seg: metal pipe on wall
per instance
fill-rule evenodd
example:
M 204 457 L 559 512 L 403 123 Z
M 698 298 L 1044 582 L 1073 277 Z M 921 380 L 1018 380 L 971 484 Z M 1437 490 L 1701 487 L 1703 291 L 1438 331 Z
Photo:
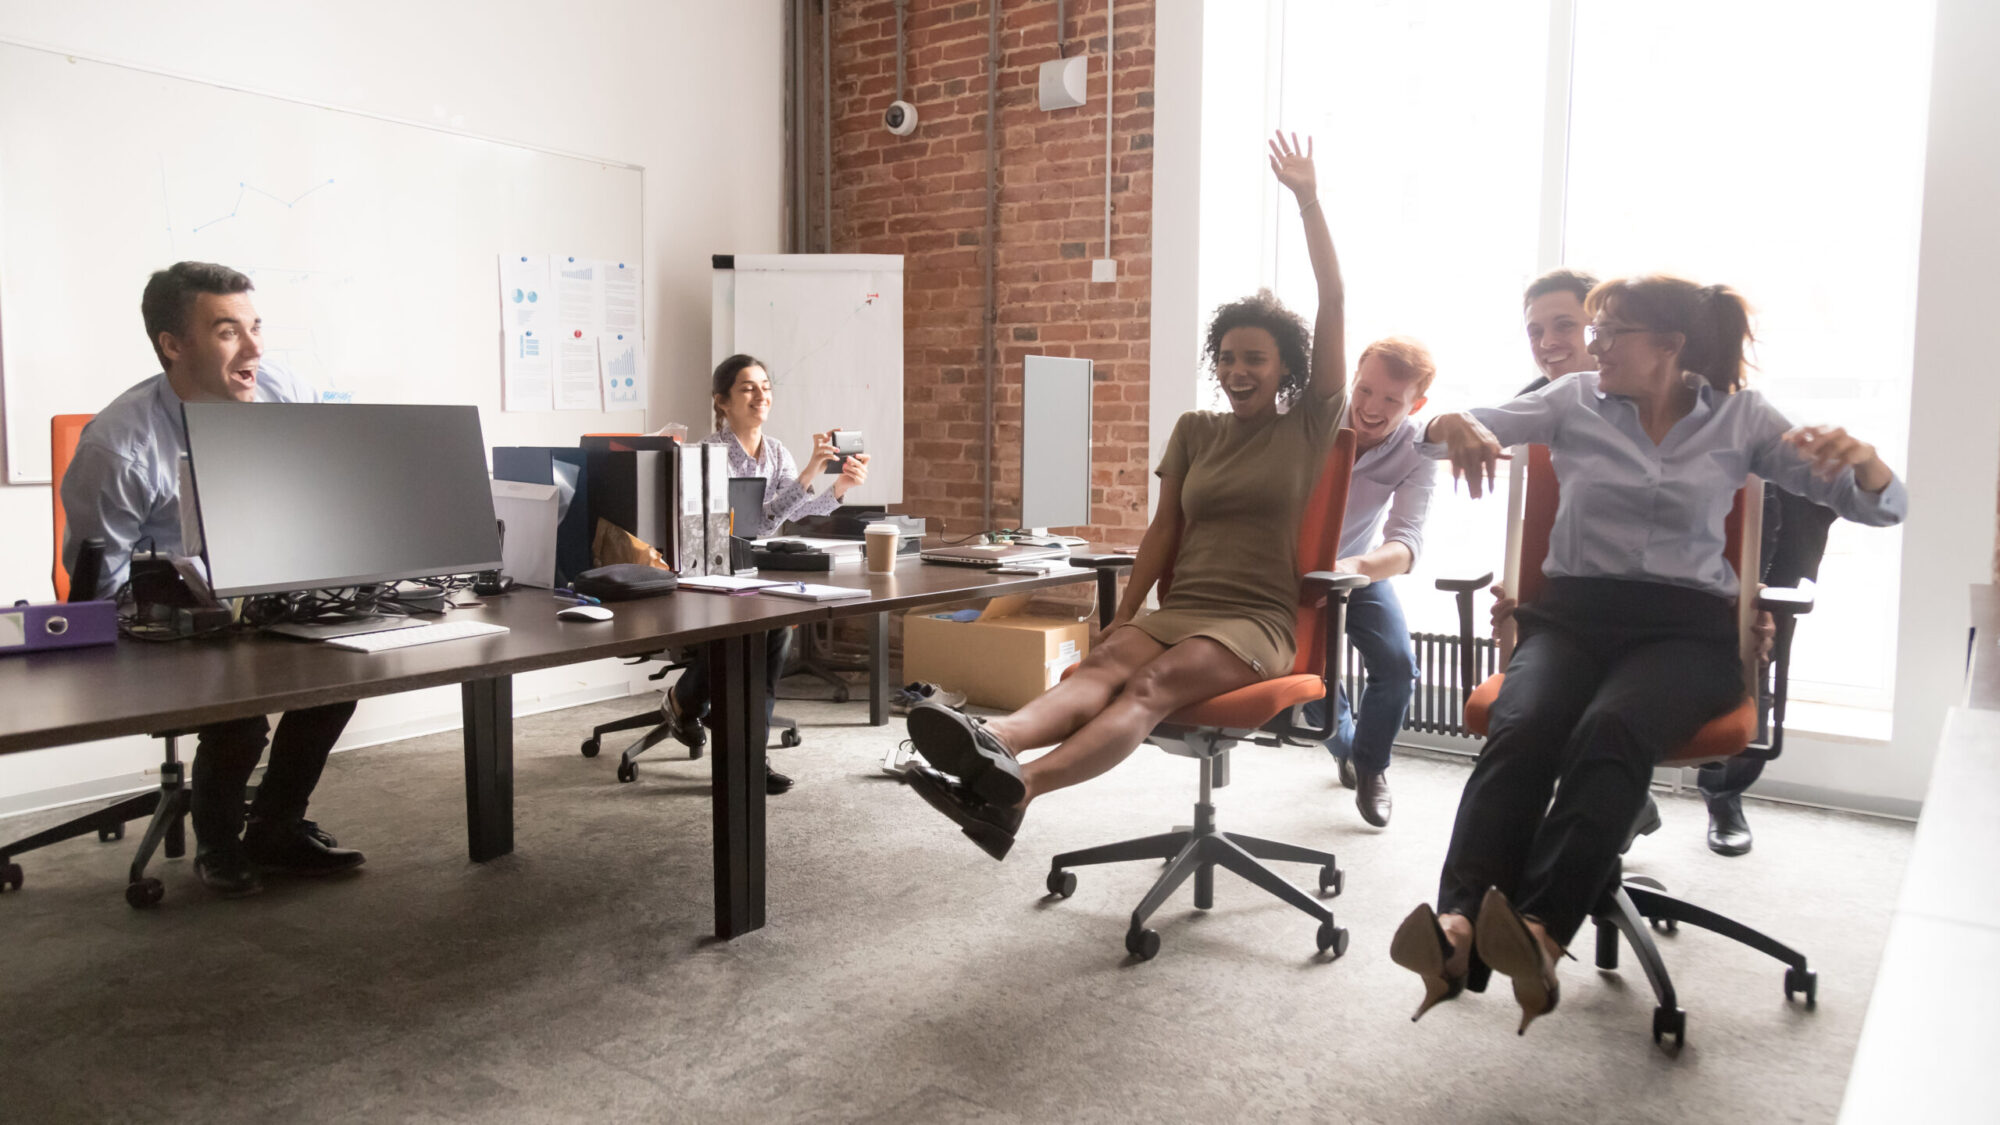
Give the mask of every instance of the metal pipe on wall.
M 896 79 L 894 100 L 903 101 L 906 83 L 905 46 L 905 20 L 907 8 L 907 0 L 896 0 Z
M 989 16 L 988 75 L 985 129 L 986 160 L 985 241 L 983 327 L 983 387 L 984 405 L 983 428 L 983 475 L 982 530 L 991 530 L 993 526 L 995 400 L 997 311 L 996 305 L 997 235 L 997 148 L 996 133 L 997 91 L 1001 56 L 999 44 L 999 0 L 988 0 Z
M 831 47 L 830 0 L 820 0 L 821 19 L 822 133 L 822 175 L 823 213 L 822 252 L 832 253 L 832 158 L 833 136 L 831 117 Z
M 1106 14 L 1107 26 L 1105 60 L 1106 112 L 1105 178 L 1104 200 L 1104 258 L 1113 259 L 1112 246 L 1112 142 L 1114 117 L 1113 82 L 1115 55 L 1115 0 L 1106 0 L 1107 8 Z

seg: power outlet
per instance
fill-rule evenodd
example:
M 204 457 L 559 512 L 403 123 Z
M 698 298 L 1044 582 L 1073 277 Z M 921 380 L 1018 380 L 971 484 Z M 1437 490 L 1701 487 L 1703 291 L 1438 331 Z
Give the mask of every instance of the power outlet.
M 1115 259 L 1106 258 L 1093 260 L 1091 279 L 1092 283 L 1111 283 L 1117 281 L 1117 263 Z

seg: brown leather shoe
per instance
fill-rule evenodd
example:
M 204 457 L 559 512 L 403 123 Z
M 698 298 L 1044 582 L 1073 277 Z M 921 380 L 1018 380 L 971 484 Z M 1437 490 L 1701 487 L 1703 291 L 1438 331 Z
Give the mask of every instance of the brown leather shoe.
M 1374 772 L 1360 771 L 1357 778 L 1356 805 L 1363 819 L 1369 824 L 1376 827 L 1386 827 L 1390 819 L 1393 803 L 1385 772 Z

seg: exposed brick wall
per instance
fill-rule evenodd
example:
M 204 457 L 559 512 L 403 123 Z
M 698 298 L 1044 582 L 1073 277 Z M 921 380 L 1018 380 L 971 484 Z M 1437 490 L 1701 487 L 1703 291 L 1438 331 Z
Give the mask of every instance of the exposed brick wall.
M 1103 247 L 1106 9 L 1103 0 L 1071 0 L 1066 49 L 1090 55 L 1088 101 L 1084 107 L 1044 113 L 1036 100 L 1040 64 L 1056 57 L 1055 3 L 1002 3 L 997 126 L 996 350 L 993 524 L 1007 527 L 1019 522 L 1022 362 L 1027 354 L 1074 356 L 1095 360 L 1092 525 L 1075 532 L 1105 543 L 1135 544 L 1147 518 L 1153 50 L 1153 4 L 1127 0 L 1116 8 L 1112 250 Z M 906 99 L 918 108 L 919 126 L 911 137 L 893 137 L 881 123 L 896 83 L 896 9 L 892 0 L 830 0 L 832 12 L 833 251 L 905 255 L 905 511 L 930 518 L 951 535 L 980 531 L 983 486 L 982 267 L 989 0 L 910 0 L 905 23 Z M 1116 283 L 1090 283 L 1091 260 L 1106 255 L 1117 260 Z

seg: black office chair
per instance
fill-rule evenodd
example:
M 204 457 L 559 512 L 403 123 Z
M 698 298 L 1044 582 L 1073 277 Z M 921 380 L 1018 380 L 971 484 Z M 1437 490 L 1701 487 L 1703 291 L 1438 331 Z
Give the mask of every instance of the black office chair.
M 633 782 L 637 778 L 636 761 L 654 746 L 672 737 L 665 689 L 663 687 L 659 705 L 649 711 L 596 726 L 580 748 L 583 758 L 594 758 L 600 754 L 604 736 L 618 732 L 647 728 L 622 754 L 616 776 L 621 783 Z M 669 673 L 687 668 L 692 661 L 692 652 L 664 651 L 643 655 L 627 662 L 632 665 L 657 660 L 665 662 L 662 668 L 647 677 L 649 681 L 662 681 Z M 796 747 L 802 742 L 795 719 L 773 715 L 769 729 L 780 732 L 779 744 L 784 747 Z M 700 759 L 703 752 L 700 747 L 688 752 L 688 760 Z

